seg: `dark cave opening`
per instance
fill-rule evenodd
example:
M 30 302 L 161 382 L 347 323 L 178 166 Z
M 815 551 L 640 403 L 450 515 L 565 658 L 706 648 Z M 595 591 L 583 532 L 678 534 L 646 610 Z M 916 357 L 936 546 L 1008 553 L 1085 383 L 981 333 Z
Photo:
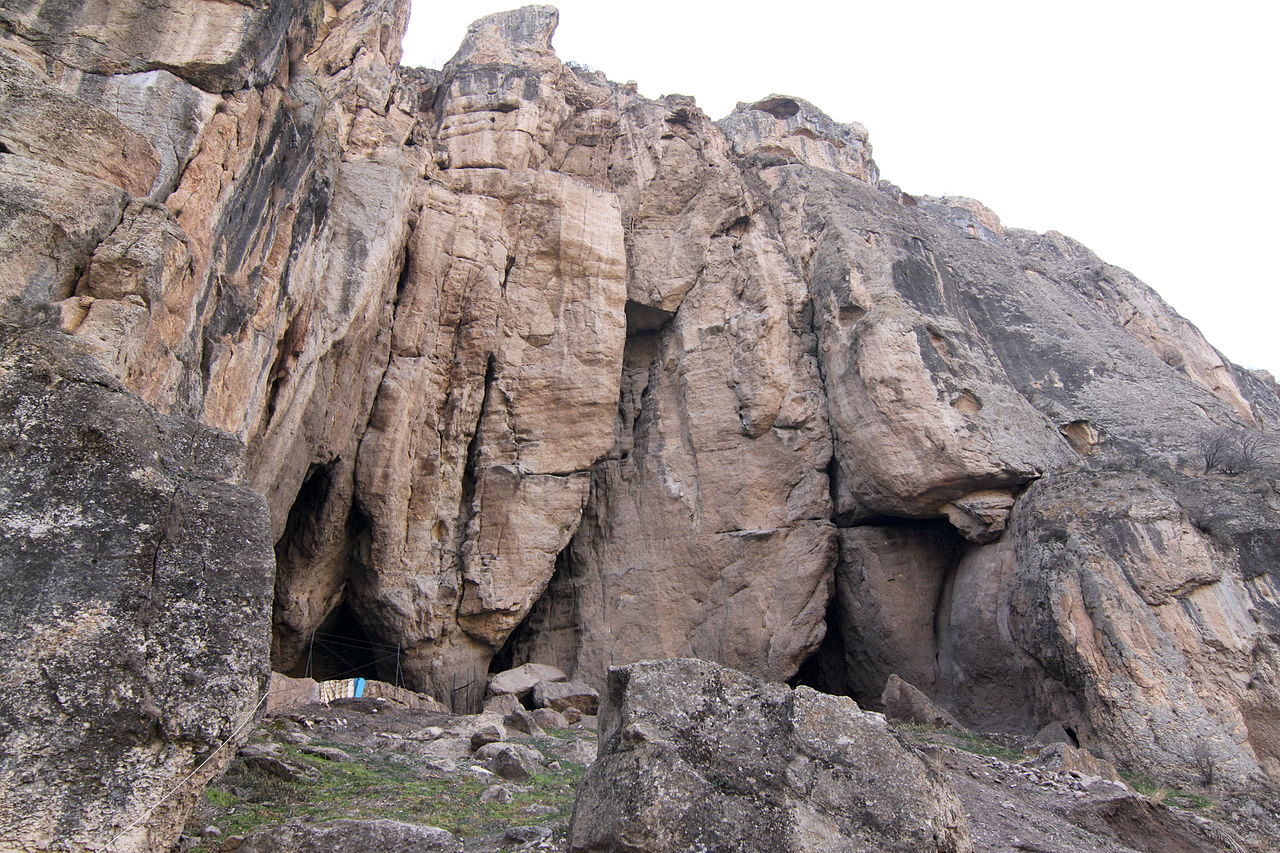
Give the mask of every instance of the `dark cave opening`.
M 841 613 L 838 596 L 833 594 L 826 611 L 826 632 L 819 646 L 802 664 L 797 672 L 787 683 L 792 687 L 803 685 L 823 693 L 838 695 L 849 695 L 844 646 L 840 626 Z
M 363 621 L 351 597 L 351 584 L 360 580 L 372 524 L 357 500 L 349 499 L 350 487 L 342 478 L 352 476 L 351 466 L 336 458 L 326 463 L 315 463 L 307 470 L 288 515 L 285 528 L 275 547 L 277 567 L 273 621 L 272 668 L 292 677 L 309 677 L 320 681 L 356 677 L 401 683 L 399 647 L 380 636 Z
M 940 704 L 947 704 L 943 661 L 948 643 L 950 596 L 959 563 L 969 544 L 946 520 L 881 516 L 865 519 L 868 523 L 842 527 L 839 533 L 839 554 L 835 570 L 835 585 L 826 616 L 827 631 L 818 648 L 802 664 L 790 684 L 802 684 L 825 693 L 849 696 L 869 710 L 883 710 L 882 695 L 890 676 L 895 674 Z
M 579 581 L 571 556 L 571 543 L 557 554 L 554 572 L 544 591 L 534 603 L 527 615 L 511 633 L 504 644 L 491 661 L 489 671 L 495 674 L 529 662 L 552 665 L 567 673 L 572 673 L 581 640 L 580 616 L 577 601 Z
M 291 675 L 308 677 L 321 681 L 359 677 L 372 680 L 399 681 L 397 675 L 388 676 L 388 671 L 398 674 L 398 647 L 377 641 L 365 631 L 345 595 L 343 599 L 308 639 L 304 657 Z

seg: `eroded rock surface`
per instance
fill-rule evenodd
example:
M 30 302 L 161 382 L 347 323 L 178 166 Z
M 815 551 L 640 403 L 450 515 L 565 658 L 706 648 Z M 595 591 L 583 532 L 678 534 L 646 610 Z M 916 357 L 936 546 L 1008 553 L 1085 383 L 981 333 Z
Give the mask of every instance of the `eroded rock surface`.
M 114 837 L 123 850 L 167 849 L 204 784 L 235 754 L 222 741 L 247 734 L 266 682 L 271 566 L 270 534 L 263 497 L 237 481 L 244 451 L 237 441 L 185 418 L 164 418 L 119 385 L 93 359 L 68 352 L 56 332 L 0 327 L 0 545 L 4 581 L 1 676 L 7 693 L 0 707 L 0 845 L 10 850 L 101 849 Z M 191 773 L 197 777 L 173 798 L 164 796 Z
M 698 849 L 781 851 L 972 851 L 973 847 L 958 799 L 935 767 L 895 737 L 882 715 L 861 711 L 852 700 L 767 683 L 715 664 L 686 659 L 634 664 L 611 669 L 600 734 L 599 757 L 588 772 L 576 804 L 570 835 L 570 849 L 579 853 L 622 850 L 683 851 Z

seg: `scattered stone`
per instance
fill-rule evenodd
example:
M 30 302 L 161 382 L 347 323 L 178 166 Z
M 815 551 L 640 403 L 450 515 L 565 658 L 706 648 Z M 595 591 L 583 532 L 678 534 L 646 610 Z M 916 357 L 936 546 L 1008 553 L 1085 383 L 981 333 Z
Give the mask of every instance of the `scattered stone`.
M 880 697 L 880 701 L 885 713 L 890 717 L 920 724 L 950 728 L 963 731 L 964 727 L 956 721 L 952 715 L 932 702 L 925 694 L 895 674 L 891 674 Z
M 485 701 L 483 707 L 483 712 L 506 716 L 519 710 L 523 710 L 523 706 L 517 696 L 511 693 L 503 693 L 488 697 Z
M 544 728 L 562 729 L 567 728 L 570 724 L 567 718 L 561 713 L 551 708 L 537 708 L 532 712 L 532 718 L 540 727 Z
M 557 813 L 558 809 L 548 805 L 534 803 L 523 807 L 522 811 L 526 814 L 536 817 L 548 816 Z
M 480 796 L 479 801 L 483 803 L 493 803 L 508 804 L 512 802 L 513 796 L 512 792 L 505 786 L 500 784 L 495 784 L 485 789 Z
M 488 692 L 490 696 L 506 694 L 513 695 L 520 699 L 528 697 L 539 682 L 562 682 L 568 679 L 566 674 L 555 667 L 534 663 L 528 663 L 497 674 L 491 677 L 488 686 Z
M 511 843 L 522 844 L 534 843 L 551 837 L 552 832 L 549 828 L 541 826 L 521 826 L 508 829 L 503 836 L 503 840 Z
M 1060 721 L 1054 720 L 1042 727 L 1037 733 L 1035 738 L 1039 743 L 1046 744 L 1060 743 L 1075 746 L 1075 741 L 1068 733 L 1063 725 Z
M 381 853 L 462 853 L 462 843 L 450 833 L 440 828 L 405 823 L 388 819 L 368 820 L 341 819 L 319 823 L 293 822 L 246 836 L 238 849 L 239 853 L 331 853 L 343 850 L 377 851 Z
M 1114 782 L 1124 782 L 1112 763 L 1097 757 L 1084 750 L 1062 743 L 1053 743 L 1041 749 L 1036 756 L 1023 762 L 1024 765 L 1061 773 L 1075 773 L 1085 776 L 1097 777 Z
M 599 693 L 582 681 L 554 682 L 540 681 L 533 688 L 533 704 L 539 708 L 549 708 L 559 711 L 572 707 L 578 710 L 585 715 L 595 715 L 599 702 Z
M 519 782 L 527 780 L 537 771 L 542 762 L 541 755 L 535 750 L 518 744 L 504 743 L 491 743 L 476 751 L 475 759 L 486 761 L 488 769 L 505 779 Z
M 530 736 L 540 736 L 545 733 L 532 714 L 521 707 L 504 717 L 504 725 L 509 729 L 517 731 Z

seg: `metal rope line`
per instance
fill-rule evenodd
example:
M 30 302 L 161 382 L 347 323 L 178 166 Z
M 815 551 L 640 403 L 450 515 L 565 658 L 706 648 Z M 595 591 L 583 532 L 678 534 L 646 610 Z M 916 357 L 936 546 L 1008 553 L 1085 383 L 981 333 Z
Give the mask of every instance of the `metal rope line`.
M 325 638 L 331 641 L 339 641 L 345 644 L 356 646 L 361 646 L 385 648 L 396 648 L 397 644 L 383 643 L 383 642 L 351 637 L 347 635 L 337 634 L 325 632 L 314 631 L 312 636 Z
M 106 846 L 99 848 L 101 853 L 111 850 L 121 838 L 148 818 L 158 808 L 175 794 L 194 777 L 231 741 L 251 722 L 256 718 L 258 711 L 270 696 L 292 692 L 288 690 L 268 691 L 263 695 L 248 716 L 230 735 L 214 748 L 200 764 L 138 818 L 107 842 Z M 377 663 L 398 655 L 388 655 L 372 663 Z M 344 675 L 358 670 L 352 669 L 331 680 L 338 680 Z
M 192 771 L 139 817 L 127 826 L 99 850 L 105 853 L 114 847 L 119 840 L 144 821 L 149 818 L 156 809 L 179 791 L 182 787 L 199 773 L 207 764 L 251 722 L 256 718 L 258 711 L 270 696 L 275 694 L 271 691 L 266 691 L 245 720 L 224 740 Z M 289 691 L 275 691 L 275 693 L 281 693 Z

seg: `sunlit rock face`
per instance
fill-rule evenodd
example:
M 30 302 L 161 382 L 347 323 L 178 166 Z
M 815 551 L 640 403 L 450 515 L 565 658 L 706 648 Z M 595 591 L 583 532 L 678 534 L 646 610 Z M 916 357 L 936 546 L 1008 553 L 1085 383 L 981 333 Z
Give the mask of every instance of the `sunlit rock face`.
M 687 95 L 649 99 L 553 53 L 556 10 L 536 5 L 478 20 L 443 70 L 399 67 L 407 1 L 76 3 L 0 3 L 0 295 L 5 324 L 37 330 L 51 359 L 135 414 L 115 434 L 122 466 L 173 430 L 219 436 L 227 461 L 216 477 L 187 457 L 166 463 L 167 483 L 213 480 L 235 494 L 238 515 L 171 531 L 181 554 L 252 533 L 219 595 L 245 602 L 232 616 L 211 598 L 201 624 L 238 642 L 234 656 L 192 650 L 190 677 L 228 685 L 219 697 L 179 692 L 112 711 L 132 749 L 151 749 L 155 765 L 113 764 L 131 794 L 83 790 L 10 833 L 28 848 L 65 829 L 82 846 L 100 845 L 146 811 L 152 790 L 193 770 L 196 758 L 252 711 L 266 663 L 303 675 L 319 632 L 387 651 L 312 674 L 335 678 L 345 668 L 402 679 L 460 710 L 478 708 L 488 671 L 535 660 L 602 687 L 609 666 L 644 659 L 697 656 L 777 681 L 799 677 L 874 707 L 895 673 L 964 723 L 1031 731 L 1053 721 L 1122 764 L 1189 770 L 1197 743 L 1235 780 L 1280 773 L 1275 671 L 1279 524 L 1273 443 L 1280 402 L 1273 380 L 1234 367 L 1144 285 L 1061 235 L 1017 231 L 973 199 L 913 197 L 880 180 L 864 127 L 836 122 L 799 97 L 770 94 L 713 123 Z M 200 612 L 201 593 L 178 583 L 163 605 L 133 607 L 153 581 L 122 569 L 90 591 L 29 573 L 31 625 L 104 608 L 118 637 L 134 637 L 155 614 Z M 21 454 L 31 400 L 49 411 L 85 405 L 28 347 L 11 346 L 3 366 L 13 378 L 10 454 Z M 31 779 L 60 780 L 75 764 L 10 723 L 26 802 L 48 800 Z M 2 510 L 28 536 L 48 497 L 14 485 Z M 130 658 L 125 644 L 107 646 L 81 689 L 104 690 Z M 38 667 L 29 636 L 4 644 L 28 692 Z M 136 837 L 164 850 L 189 799 Z M 53 714 L 61 699 L 39 690 L 15 722 Z M 95 439 L 71 427 L 57 434 L 72 456 Z M 119 514 L 124 525 L 160 524 L 150 505 Z M 204 715 L 210 726 L 192 734 L 171 721 Z M 138 713 L 177 733 L 155 739 Z M 61 490 L 71 470 L 39 474 Z M 5 578 L 27 571 L 6 556 Z M 101 709 L 68 710 L 70 724 Z

